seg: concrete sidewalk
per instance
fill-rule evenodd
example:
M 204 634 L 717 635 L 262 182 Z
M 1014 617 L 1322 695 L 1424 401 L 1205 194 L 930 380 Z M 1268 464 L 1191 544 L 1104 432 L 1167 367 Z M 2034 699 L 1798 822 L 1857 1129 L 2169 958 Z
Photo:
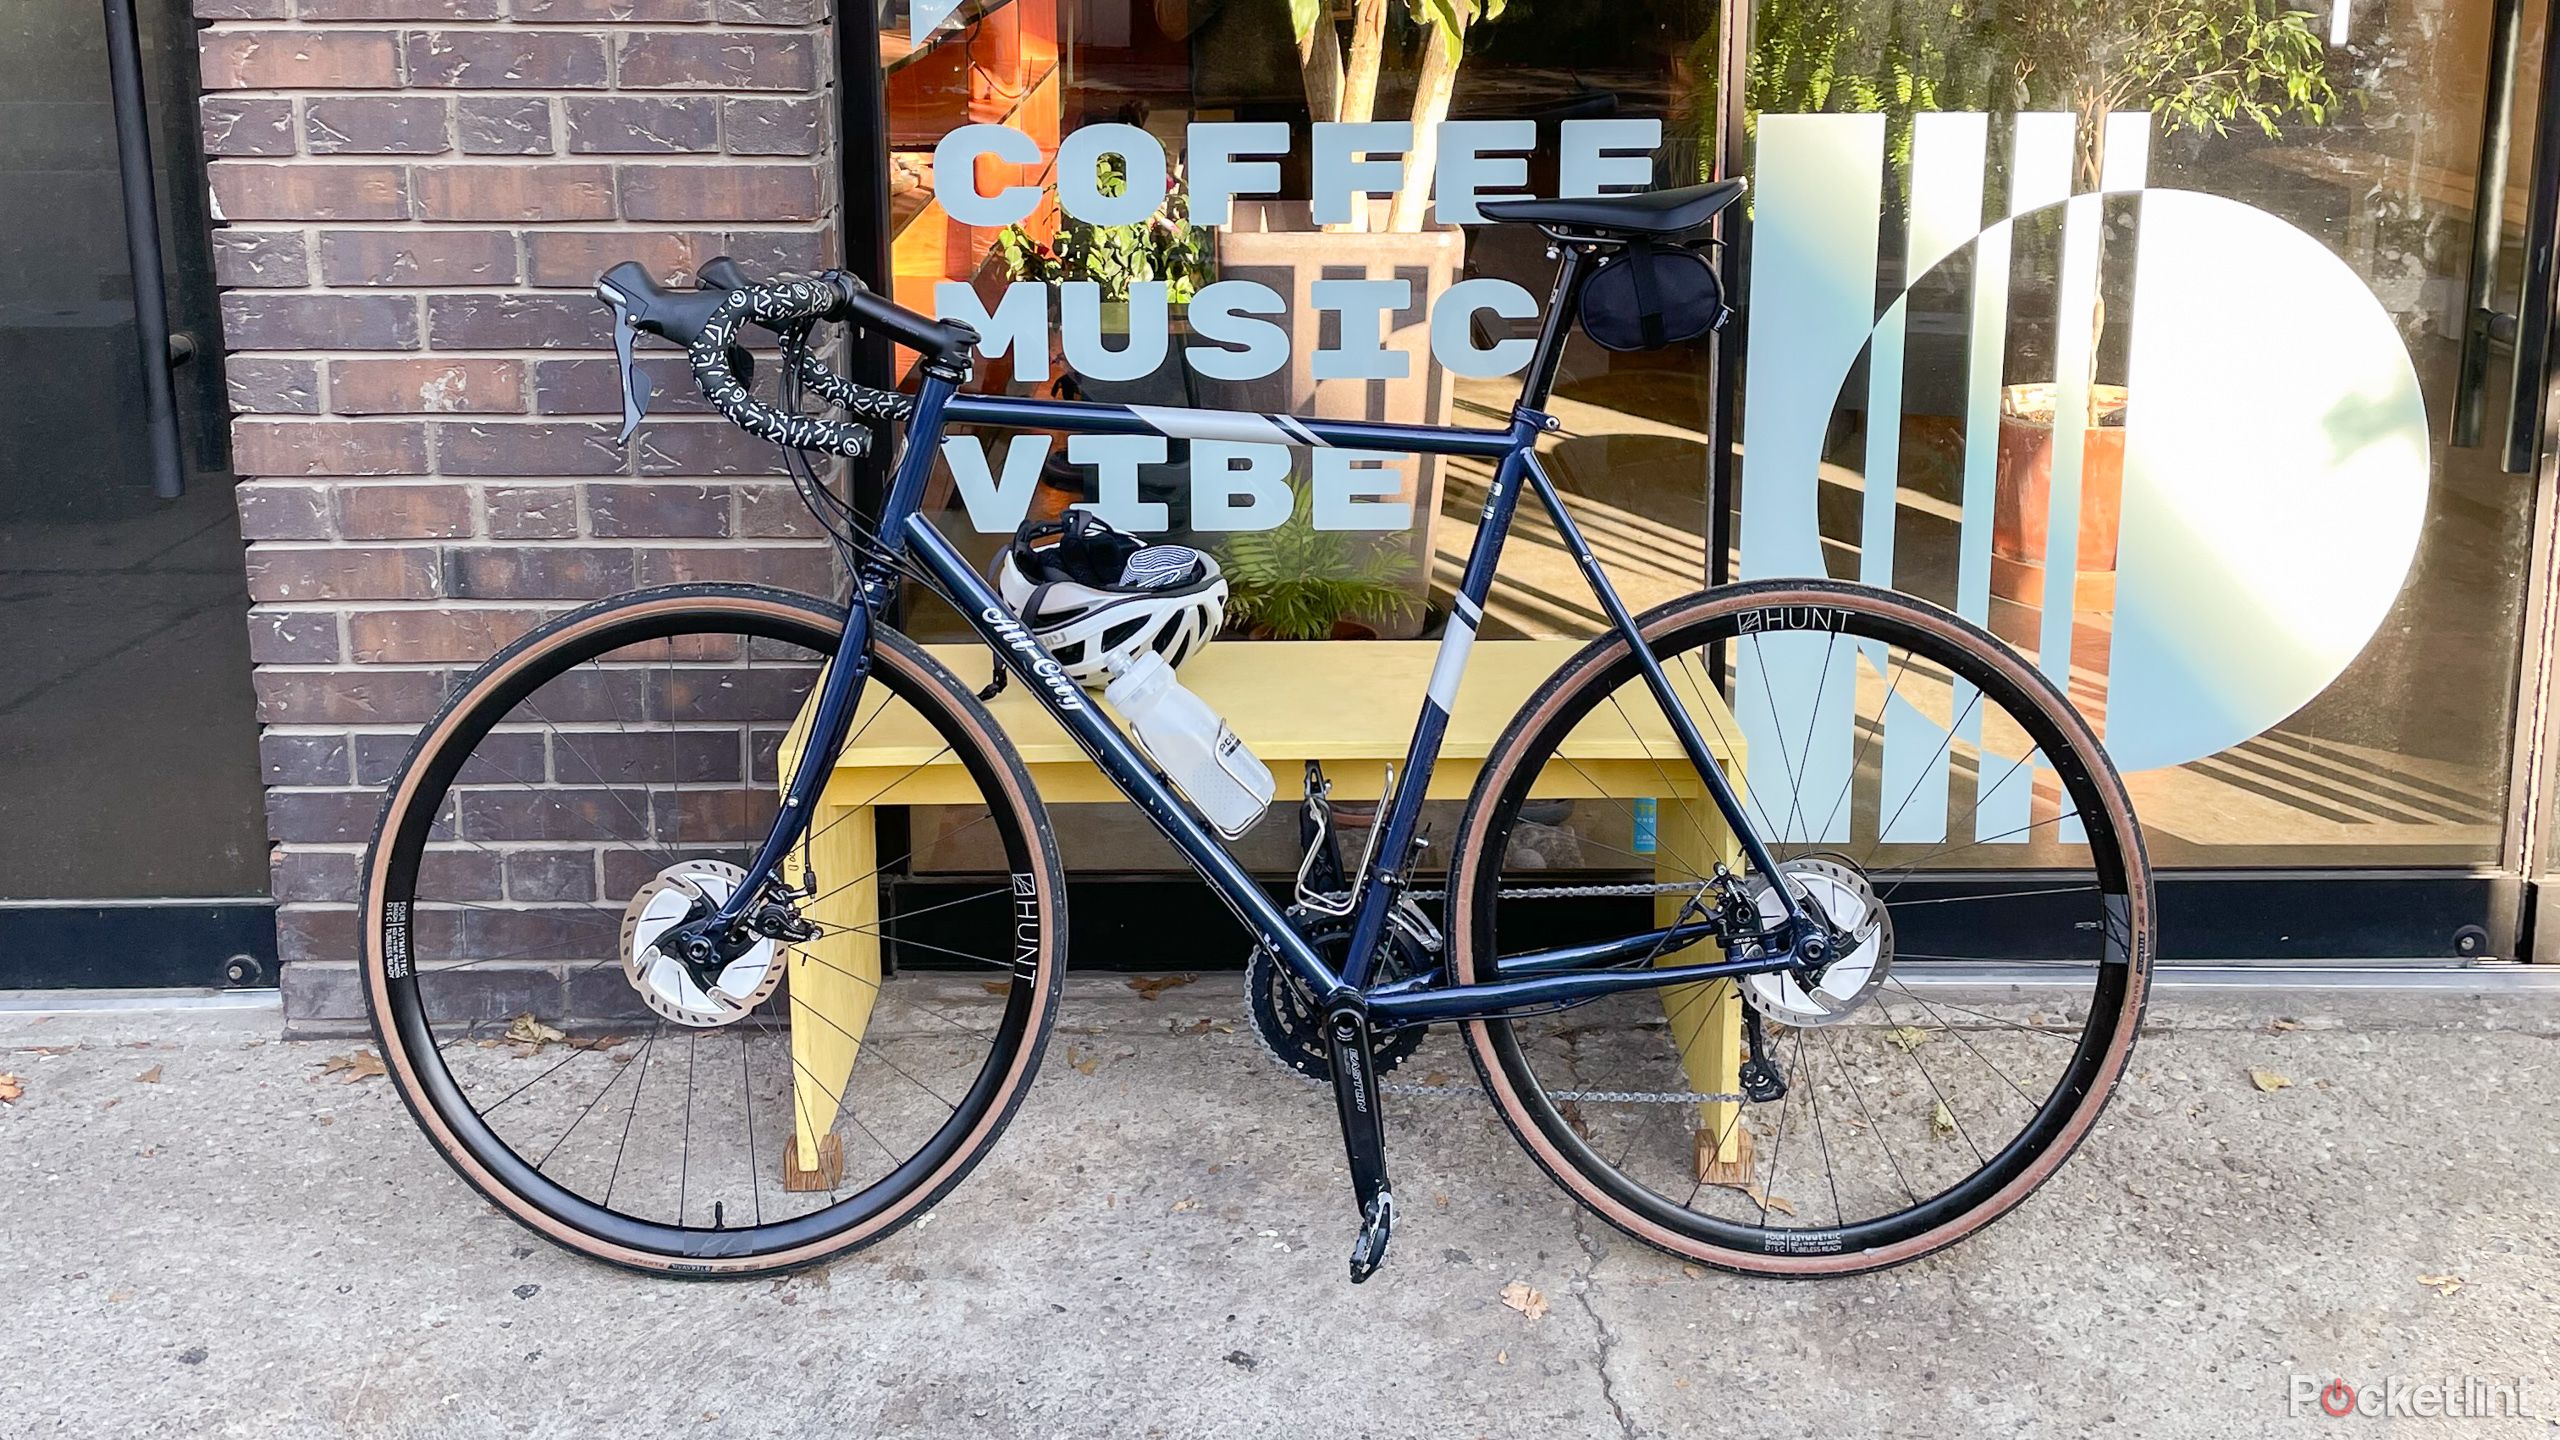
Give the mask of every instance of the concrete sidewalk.
M 0 1109 L 0 1296 L 11 1338 L 0 1376 L 0 1434 L 39 1435 L 1583 1436 L 2362 1433 L 2375 1422 L 2287 1416 L 2290 1376 L 2520 1381 L 2530 1416 L 2560 1416 L 2560 1005 L 2445 996 L 2162 997 L 2126 1088 L 2090 1146 L 2022 1211 L 1956 1251 L 1874 1278 L 1790 1285 L 1691 1271 L 1598 1225 L 1548 1187 L 1480 1100 L 1407 1102 L 1390 1139 L 1404 1217 L 1388 1269 L 1356 1290 L 1342 1275 L 1353 1223 L 1328 1094 L 1271 1067 L 1242 1030 L 1234 978 L 1214 976 L 1145 1001 L 1112 976 L 1078 980 L 1039 1085 L 994 1157 L 925 1223 L 846 1261 L 774 1284 L 642 1280 L 569 1257 L 494 1214 L 436 1160 L 381 1080 L 346 1084 L 320 1067 L 355 1042 L 279 1042 L 272 1013 L 0 1017 L 0 1065 L 26 1092 Z M 2552 1434 L 2551 1420 L 2438 1422 L 2446 1433 Z M 1534 1321 L 1500 1303 L 1514 1279 L 1553 1297 Z M 1466 1072 L 1439 1037 L 1417 1068 Z M 1069 1042 L 1103 1058 L 1089 1075 L 1062 1063 Z M 2296 1082 L 2262 1094 L 2253 1066 Z

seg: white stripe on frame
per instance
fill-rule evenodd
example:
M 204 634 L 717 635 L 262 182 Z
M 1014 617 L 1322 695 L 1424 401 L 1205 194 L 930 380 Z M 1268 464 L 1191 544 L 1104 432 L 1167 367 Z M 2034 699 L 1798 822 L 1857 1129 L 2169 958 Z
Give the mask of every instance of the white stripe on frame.
M 1453 712 L 1455 697 L 1476 632 L 1476 625 L 1462 613 L 1453 613 L 1444 632 L 1427 691 L 1430 702 L 1437 705 L 1445 715 Z
M 1297 442 L 1269 416 L 1244 412 L 1131 405 L 1127 408 L 1141 420 L 1168 437 L 1190 440 L 1213 440 L 1286 446 Z

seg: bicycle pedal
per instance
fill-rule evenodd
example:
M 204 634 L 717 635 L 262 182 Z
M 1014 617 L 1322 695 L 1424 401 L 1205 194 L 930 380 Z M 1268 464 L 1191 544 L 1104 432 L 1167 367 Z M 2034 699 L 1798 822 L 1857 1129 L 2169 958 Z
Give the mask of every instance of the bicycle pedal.
M 1364 1209 L 1363 1221 L 1349 1260 L 1349 1274 L 1352 1284 L 1362 1283 L 1374 1274 L 1383 1262 L 1391 1239 L 1393 1208 L 1391 1190 L 1381 1189 Z

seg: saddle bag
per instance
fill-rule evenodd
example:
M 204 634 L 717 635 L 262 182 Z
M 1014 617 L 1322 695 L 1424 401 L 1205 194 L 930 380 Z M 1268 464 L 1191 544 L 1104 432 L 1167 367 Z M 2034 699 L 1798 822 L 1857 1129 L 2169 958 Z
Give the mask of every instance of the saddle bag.
M 1584 283 L 1579 300 L 1579 317 L 1586 335 L 1603 347 L 1622 352 L 1654 350 L 1691 342 L 1720 327 L 1730 313 L 1723 301 L 1721 281 L 1707 256 L 1697 249 L 1642 240 L 1631 242 Z

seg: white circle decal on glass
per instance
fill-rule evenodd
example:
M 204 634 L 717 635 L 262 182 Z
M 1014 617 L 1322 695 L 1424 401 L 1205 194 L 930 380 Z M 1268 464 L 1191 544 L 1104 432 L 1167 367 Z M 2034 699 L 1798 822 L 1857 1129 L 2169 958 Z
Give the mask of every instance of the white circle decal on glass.
M 2311 236 L 2248 204 L 2201 193 L 2153 188 L 2140 193 L 2117 604 L 2108 681 L 2107 746 L 2120 769 L 2134 771 L 2179 764 L 2227 749 L 2277 724 L 2333 683 L 2376 632 L 2413 563 L 2429 486 L 2429 436 L 2418 376 L 2392 318 L 2352 269 Z

